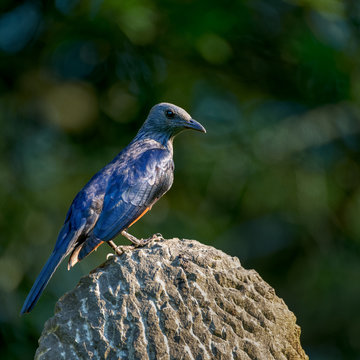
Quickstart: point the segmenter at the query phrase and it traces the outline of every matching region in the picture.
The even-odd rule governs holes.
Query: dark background
[[[89,1],[67,0],[18,2],[2,0],[0,4],[0,286],[0,346],[2,359],[29,359],[33,357],[44,322],[52,315],[56,300],[78,282],[79,278],[104,261],[110,248],[104,245],[68,273],[65,262],[58,270],[31,315],[18,316],[27,293],[51,251],[72,199],[93,174],[114,157],[132,139],[154,103],[169,101],[183,107],[207,128],[208,134],[185,132],[175,140],[175,182],[171,191],[131,231],[141,238],[160,231],[166,237],[181,237],[199,240],[239,257],[245,267],[254,269],[273,286],[296,316],[302,329],[301,342],[311,359],[360,359],[360,166],[360,1],[275,0],[235,1],[203,0],[166,1],[142,0],[97,0]]]

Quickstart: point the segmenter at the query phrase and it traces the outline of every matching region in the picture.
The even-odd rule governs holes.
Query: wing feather
[[[167,150],[159,149],[152,149],[144,152],[140,157],[129,163],[126,169],[122,171],[121,175],[115,171],[109,181],[104,200],[102,211],[92,231],[94,236],[104,241],[110,240],[133,223],[147,208],[152,206],[158,199],[168,191],[172,184],[173,178],[173,162],[171,154]]]

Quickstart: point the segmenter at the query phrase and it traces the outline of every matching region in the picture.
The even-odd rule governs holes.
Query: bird
[[[112,240],[119,234],[123,235],[136,246],[143,246],[152,239],[138,239],[126,230],[149,211],[152,207],[172,186],[174,175],[173,146],[173,138],[183,130],[190,129],[205,133],[205,128],[182,108],[170,103],[163,102],[152,107],[145,121],[132,141],[109,163],[93,176],[83,188],[78,192],[70,206],[52,252],[33,285],[27,297],[21,310],[21,314],[30,312],[34,307],[52,276],[62,261],[70,254],[68,262],[68,270],[88,255],[103,243],[107,243],[118,253],[118,248]]]

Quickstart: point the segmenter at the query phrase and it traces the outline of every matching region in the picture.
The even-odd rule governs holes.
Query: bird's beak
[[[191,119],[186,123],[185,128],[190,129],[191,129],[205,133],[206,133],[206,130],[200,123],[193,119]]]

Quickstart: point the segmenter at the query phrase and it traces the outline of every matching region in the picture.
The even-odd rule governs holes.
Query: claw
[[[141,247],[145,246],[146,245],[152,241],[158,241],[164,239],[162,235],[163,234],[157,233],[150,237],[146,239],[139,239],[125,231],[124,229],[121,233],[121,234],[134,244],[134,248]]]
[[[120,256],[121,255],[124,253],[123,247],[121,246],[117,246],[114,250],[116,254]]]
[[[130,245],[130,246],[121,245],[117,247],[117,254],[120,255],[126,252],[127,251],[129,251],[134,250],[135,246]]]
[[[112,249],[113,249],[116,254],[120,256],[121,255],[127,250],[130,250],[134,248],[133,246],[124,246],[120,245],[118,246],[111,240],[107,242]]]

